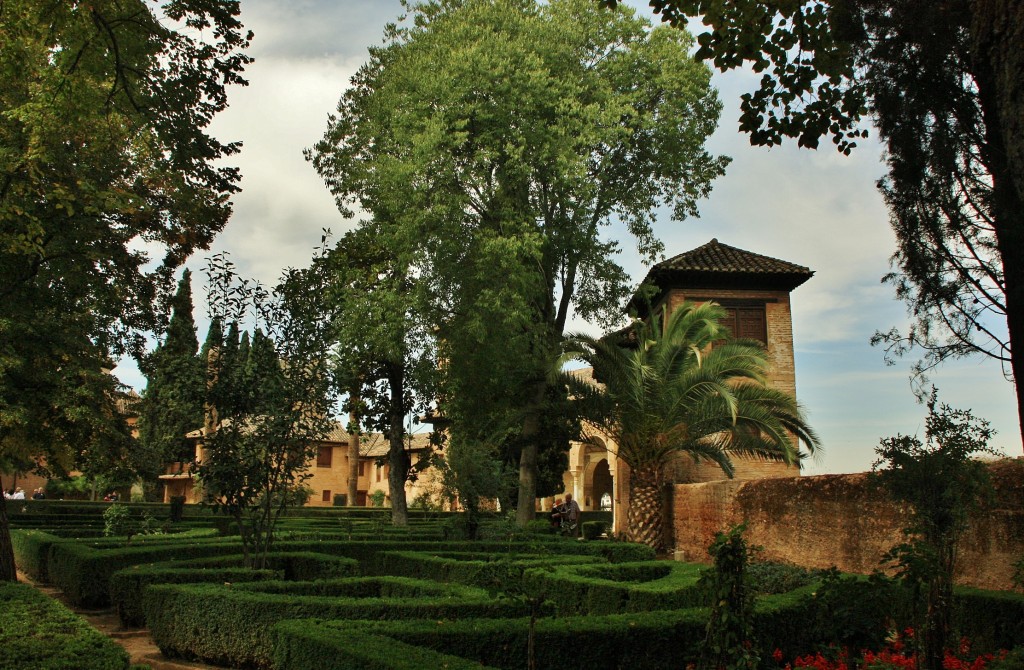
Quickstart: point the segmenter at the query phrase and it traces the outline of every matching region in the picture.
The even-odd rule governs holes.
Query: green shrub
[[[274,667],[280,670],[298,670],[315,667],[325,670],[343,670],[356,667],[368,670],[420,670],[424,668],[445,668],[449,670],[490,670],[489,666],[484,666],[476,662],[399,642],[389,638],[351,630],[340,632],[336,629],[310,625],[307,620],[281,622],[274,629],[275,645]]]
[[[178,523],[183,520],[184,512],[184,508],[186,500],[186,496],[170,496],[170,507],[169,518],[172,523]]]
[[[131,512],[127,506],[117,503],[110,505],[103,514],[104,524],[104,536],[109,537],[124,537],[130,542],[131,537],[139,532],[138,522],[132,516]]]
[[[142,605],[143,590],[149,585],[171,583],[237,583],[250,581],[275,579],[281,577],[281,572],[273,570],[254,570],[242,567],[242,556],[237,556],[237,567],[183,567],[161,568],[159,564],[151,566],[136,566],[115,572],[110,578],[109,589],[111,603],[116,609],[122,625],[126,627],[143,627],[146,622]]]
[[[988,591],[968,588],[957,588],[954,592],[952,620],[953,630],[972,641],[972,649],[977,652],[994,652],[1001,649],[1010,649],[1019,645],[1024,645],[1024,595],[1019,593]]]
[[[815,582],[820,579],[822,572],[784,563],[768,561],[759,561],[748,564],[746,571],[748,586],[753,592],[766,595],[786,593]]]
[[[422,670],[426,668],[444,668],[448,670],[490,670],[488,666],[469,660],[400,642],[393,639],[354,630],[339,631],[335,628],[318,626],[307,620],[292,620],[279,623],[273,628],[274,666],[277,670],[305,670],[316,667],[320,670],[348,670],[353,667],[368,670]]]
[[[582,523],[581,527],[583,538],[589,541],[596,540],[607,532],[608,526],[605,521],[589,521]]]
[[[527,522],[525,529],[528,533],[542,535],[554,535],[557,529],[551,525],[550,521],[543,519],[534,519]]]
[[[63,540],[55,535],[38,530],[11,530],[11,536],[16,566],[35,581],[43,583],[49,583],[48,558],[50,546]]]
[[[388,574],[464,584],[478,584],[477,575],[483,571],[486,566],[495,560],[496,554],[490,552],[462,551],[433,552],[415,551],[389,551],[380,553],[378,563],[382,572]],[[512,555],[505,553],[502,557],[514,561],[516,565],[526,568],[535,567],[590,563],[605,560],[597,556],[577,555],[556,555],[545,553],[519,553]]]
[[[58,602],[46,596],[30,586],[17,583],[0,583],[0,668],[30,668],[34,670],[126,670],[129,666],[129,656],[122,648]]]
[[[240,542],[216,538],[212,541],[182,543],[180,539],[176,543],[163,541],[116,548],[95,548],[78,542],[68,541],[50,544],[47,561],[47,569],[51,582],[60,588],[71,603],[78,606],[93,607],[104,607],[110,604],[108,589],[110,576],[119,569],[148,562],[207,557],[240,552]]]
[[[605,614],[687,608],[706,604],[705,593],[696,586],[701,569],[698,565],[660,561],[648,561],[639,563],[587,565],[563,565],[549,571],[531,570],[523,578],[538,584],[535,588],[543,590],[556,608],[560,616],[588,614]]]
[[[401,581],[396,578],[354,578],[349,580],[309,583],[286,583],[218,585],[207,584],[185,585],[160,584],[149,586],[143,593],[144,614],[153,639],[165,654],[201,660],[231,667],[269,667],[272,654],[270,631],[276,622],[286,619],[326,617],[333,619],[377,619],[422,618],[445,621],[462,618],[485,619],[523,615],[525,607],[521,602],[495,600],[479,589],[454,585],[445,586],[421,581],[415,588],[429,594],[419,598],[405,596],[416,580]],[[300,593],[309,589],[345,591],[347,581],[358,583],[362,580],[375,595],[361,597],[296,595],[288,592],[293,588]],[[257,592],[262,587],[276,592]]]

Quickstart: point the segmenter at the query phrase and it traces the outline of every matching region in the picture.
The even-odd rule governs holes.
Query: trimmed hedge
[[[972,650],[979,652],[993,652],[1000,649],[1010,649],[1019,645],[1024,645],[1024,594],[1007,592],[988,591],[968,588],[957,588],[954,593],[953,628],[961,635],[968,637],[972,642]]]
[[[104,550],[69,541],[52,544],[48,556],[48,572],[51,583],[61,588],[68,600],[75,605],[89,607],[103,607],[110,604],[109,591],[109,581],[112,574],[120,569],[141,563],[179,559],[199,558],[240,553],[240,541],[219,539],[215,542],[195,542],[187,544],[157,543]]]
[[[483,586],[478,576],[499,557],[494,554],[474,551],[466,552],[457,552],[390,551],[382,552],[378,560],[378,569],[387,574],[433,580]],[[518,553],[499,555],[502,559],[507,560],[522,568],[547,567],[569,564],[590,564],[605,560],[598,556],[576,555],[571,556],[544,554]]]
[[[698,661],[709,613],[706,608],[685,609],[599,616],[543,618],[536,622],[536,667],[589,670],[596,668],[643,668],[647,670],[675,670]],[[291,638],[304,628],[303,640],[312,637],[343,646],[351,633],[379,635],[407,644],[506,670],[527,669],[527,654],[529,617],[502,620],[462,620],[454,621],[418,620],[378,622],[364,621],[303,621],[301,626],[292,622],[280,623],[273,631],[274,645],[282,650],[298,647],[303,642]],[[798,593],[764,597],[755,609],[755,631],[769,644],[780,643],[786,635],[793,644],[807,648],[810,640],[800,632],[801,620],[809,606],[808,589]]]
[[[143,627],[146,623],[142,602],[143,589],[153,584],[236,583],[249,581],[277,579],[281,576],[279,571],[269,570],[254,570],[242,567],[204,568],[161,568],[155,566],[138,569],[128,568],[114,573],[110,580],[110,599],[117,612],[123,627]]]
[[[561,566],[553,570],[528,570],[524,576],[532,592],[544,593],[553,603],[560,615],[606,614],[687,608],[706,605],[707,596],[697,584],[701,569],[700,565],[660,561],[650,561],[635,563],[573,566]]]
[[[136,566],[120,570],[112,575],[109,582],[110,602],[116,607],[122,624],[128,627],[146,625],[141,599],[144,588],[152,584],[165,583],[185,584],[190,583],[237,583],[277,579],[298,580],[302,581],[357,576],[359,565],[354,559],[312,552],[271,552],[267,557],[267,570],[256,570],[245,568],[243,555],[237,554],[197,560],[173,561]]]
[[[11,530],[10,534],[12,542],[15,562],[19,569],[36,581],[45,583],[49,583],[48,556],[51,545],[65,540],[52,534],[38,530]]]
[[[393,639],[356,630],[349,630],[339,635],[337,630],[314,625],[308,620],[289,620],[276,624],[272,632],[274,640],[273,667],[277,670],[307,670],[312,667],[321,670],[349,670],[356,667],[365,670],[423,670],[429,668],[444,668],[448,670],[494,670],[490,666],[397,641]]]
[[[522,616],[527,607],[519,601],[490,598],[483,590],[457,585],[441,585],[435,582],[378,577],[312,583],[251,583],[232,585],[183,585],[161,584],[149,586],[143,593],[144,613],[153,639],[166,655],[201,660],[231,667],[269,667],[272,654],[270,630],[279,620],[300,618],[367,619],[429,618],[436,621],[463,618],[481,619]],[[340,595],[348,589],[359,589],[361,583],[374,593],[366,598]],[[293,589],[300,593],[311,589],[329,592],[328,596],[294,595]],[[262,587],[276,592],[258,593]]]
[[[130,667],[128,654],[119,646],[62,605],[28,585],[16,583],[0,583],[0,668],[30,668],[34,670],[125,670]]]

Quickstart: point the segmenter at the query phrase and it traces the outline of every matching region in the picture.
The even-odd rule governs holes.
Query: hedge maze
[[[50,519],[12,517],[17,563],[33,579],[58,585],[74,605],[116,608],[125,627],[146,627],[164,654],[236,668],[527,669],[529,641],[532,633],[537,668],[683,668],[699,659],[709,617],[709,590],[700,578],[705,566],[657,560],[645,546],[602,540],[578,541],[541,532],[515,533],[497,518],[485,524],[483,540],[460,540],[458,516],[425,514],[403,529],[392,528],[383,516],[328,509],[285,519],[264,570],[246,569],[238,536],[216,518],[198,515],[184,519],[181,531],[133,538],[101,538],[85,519],[89,510],[50,511]],[[778,648],[788,659],[842,639],[843,603],[872,580],[846,578],[842,597],[829,599],[818,574],[768,564],[753,571],[755,643],[763,650],[764,668],[774,668],[770,652]],[[1006,649],[1024,642],[1024,599],[1020,595],[963,590],[958,594],[958,629],[981,646]],[[863,607],[854,614],[863,625],[885,629],[886,623]],[[126,667],[124,659],[95,654],[96,667]]]

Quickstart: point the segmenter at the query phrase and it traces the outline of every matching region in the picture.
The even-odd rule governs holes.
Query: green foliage
[[[56,600],[47,596],[31,586],[14,583],[1,583],[0,588],[0,668],[30,668],[41,670],[63,670],[69,668],[79,668],[83,670],[127,670],[129,666],[128,654],[112,640],[99,632]]]
[[[18,568],[34,580],[45,583],[50,581],[47,565],[50,545],[62,541],[58,536],[38,530],[16,530],[11,532],[14,557]]]
[[[131,541],[131,537],[139,532],[139,524],[137,520],[133,518],[131,511],[127,505],[116,503],[109,506],[103,514],[104,524],[104,535],[108,537],[113,536],[124,537],[127,544]]]
[[[609,525],[603,521],[590,521],[581,523],[582,537],[586,540],[595,540],[599,538],[608,531]]]
[[[941,670],[943,654],[951,633],[953,578],[956,565],[956,546],[967,527],[968,515],[993,494],[988,469],[974,456],[995,453],[987,445],[993,433],[988,422],[973,416],[969,410],[957,410],[937,403],[937,391],[933,390],[928,405],[924,443],[916,436],[898,436],[884,439],[876,449],[879,458],[874,467],[876,478],[893,498],[909,504],[912,511],[911,524],[903,530],[908,540],[892,548],[885,557],[899,567],[898,575],[923,599],[924,609],[916,622],[924,648],[925,663],[929,670]]]
[[[314,666],[323,670],[341,670],[354,667],[364,668],[368,670],[420,670],[424,668],[445,668],[449,670],[493,670],[488,666],[455,656],[441,654],[425,648],[406,644],[384,636],[372,635],[359,631],[347,631],[341,634],[335,629],[312,625],[307,621],[286,621],[278,624],[273,628],[274,642],[274,667],[283,670],[303,670]]]
[[[383,507],[385,502],[386,494],[382,489],[378,489],[369,494],[368,498],[370,502],[372,507]]]
[[[325,291],[309,281],[315,273],[287,270],[272,293],[238,276],[233,264],[222,254],[208,260],[208,301],[214,316],[204,350],[207,356],[208,406],[202,437],[203,457],[195,470],[213,507],[231,518],[242,532],[243,547],[253,567],[260,568],[273,543],[274,527],[284,510],[298,501],[297,495],[308,476],[308,463],[317,454],[318,443],[332,428],[333,385],[326,355],[332,342],[329,325],[322,315],[326,312]],[[248,316],[257,324],[248,350],[238,338],[239,320]],[[221,336],[221,323],[230,322],[227,336]],[[320,248],[318,258],[327,251]]]
[[[820,578],[820,571],[805,568],[789,564],[767,561],[756,561],[748,563],[745,573],[749,589],[757,595],[786,593],[813,583]]]
[[[0,57],[0,265],[0,351],[0,460],[45,462],[48,470],[60,474],[76,467],[92,475],[123,461],[131,441],[114,404],[117,383],[105,369],[122,354],[142,355],[146,332],[158,328],[172,273],[194,250],[206,248],[228,219],[240,174],[221,161],[238,150],[238,144],[223,144],[206,132],[213,117],[227,106],[226,87],[241,83],[249,36],[238,21],[239,3],[178,0],[160,5],[139,0],[40,4],[30,0],[4,2],[0,25],[4,37]],[[0,526],[0,578],[9,580],[9,532]]]
[[[199,347],[192,313],[191,272],[186,268],[171,304],[171,317],[164,339],[150,355],[145,358],[142,369],[148,380],[139,411],[139,444],[135,451],[137,460],[141,461],[136,469],[143,477],[151,479],[162,473],[160,469],[167,462],[185,462],[194,460],[194,443],[184,436],[203,425],[203,403],[206,385],[204,363],[198,356]]]
[[[585,360],[594,368],[594,379],[562,370],[558,378],[568,386],[582,416],[596,428],[595,434],[610,436],[616,443],[618,457],[630,466],[630,506],[627,521],[629,538],[659,547],[662,541],[661,506],[664,468],[670,458],[680,453],[718,464],[727,476],[733,476],[730,454],[746,454],[792,463],[800,462],[799,444],[790,437],[794,434],[812,453],[819,448],[819,441],[792,395],[767,386],[769,362],[765,347],[753,341],[728,339],[722,308],[715,303],[683,303],[663,325],[658,318],[632,324],[627,334],[619,333],[600,339],[580,334],[569,337],[561,363],[573,359]]]
[[[154,585],[146,589],[143,596],[145,616],[155,642],[166,652],[187,657],[197,657],[236,667],[269,665],[272,654],[270,630],[279,621],[292,618],[375,619],[419,618],[432,620],[481,619],[522,615],[525,609],[512,602],[495,601],[480,590],[452,585],[439,589],[438,585],[429,583],[414,584],[412,594],[393,578],[373,578],[379,586],[376,594],[344,594],[347,579],[339,583],[340,589],[330,592],[331,583],[318,585],[323,595],[293,595],[281,590],[271,593],[258,593],[259,583],[249,583],[230,586],[206,584],[188,585]],[[309,584],[297,583],[291,586],[298,590],[305,590]]]
[[[741,524],[724,533],[717,533],[714,541],[708,550],[714,561],[714,570],[701,578],[711,590],[711,615],[707,623],[699,666],[703,670],[754,670],[758,665],[760,658],[753,644],[753,596],[748,592],[745,574],[749,558],[747,545],[742,536],[746,526]]]
[[[339,387],[349,395],[342,409],[356,420],[350,431],[366,429],[381,432],[388,444],[389,481],[393,524],[407,526],[408,518],[405,484],[431,461],[424,453],[414,468],[406,448],[407,435],[406,417],[426,414],[437,395],[435,387],[438,371],[435,340],[432,325],[425,317],[424,288],[407,260],[394,254],[393,243],[388,237],[393,231],[373,219],[348,232],[313,271],[326,273],[325,284],[329,293],[332,324],[337,342],[334,360]]]
[[[519,525],[533,517],[539,451],[548,386],[546,376],[570,312],[605,322],[616,321],[629,290],[627,273],[615,261],[618,246],[601,232],[615,220],[624,222],[644,256],[654,258],[663,249],[652,228],[654,208],[666,204],[677,219],[692,214],[728,161],[702,149],[721,111],[706,68],[689,59],[690,38],[675,30],[654,29],[630,12],[602,12],[590,0],[413,2],[403,20],[388,28],[383,46],[375,48],[342,97],[323,139],[308,154],[347,216],[357,207],[371,214],[391,256],[409,265],[426,297],[427,320],[442,343],[444,415],[449,421],[453,443],[498,445],[510,437],[519,453]]]
[[[880,649],[884,645],[886,636],[890,628],[904,622],[905,597],[897,582],[879,572],[868,577],[845,575],[833,568],[824,572],[821,584],[814,594],[814,620],[809,623],[818,639],[827,644],[833,644],[852,649]]]

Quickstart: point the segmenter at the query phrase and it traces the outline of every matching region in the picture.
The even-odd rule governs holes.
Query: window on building
[[[378,465],[375,469],[376,469],[376,481],[380,483],[382,476],[382,467]]]
[[[317,467],[331,468],[332,464],[333,447],[328,446],[321,446],[318,451],[317,462]]]
[[[727,316],[723,323],[736,338],[752,339],[767,344],[767,329],[765,309],[762,305],[756,307],[726,307]]]
[[[322,493],[322,501],[325,502],[331,502],[332,500],[331,494],[331,490],[323,490]]]
[[[366,463],[364,462],[359,462],[358,467],[358,476],[361,477],[365,476],[365,467]]]

